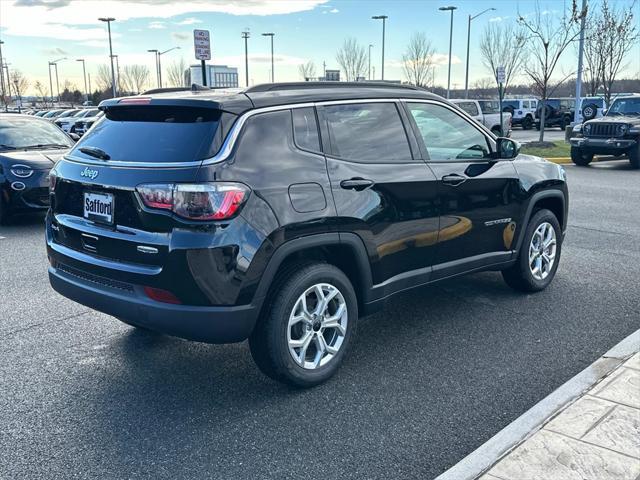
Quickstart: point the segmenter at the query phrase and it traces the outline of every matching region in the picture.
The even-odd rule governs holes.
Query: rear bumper
[[[131,291],[123,289],[119,286],[108,286],[88,277],[82,277],[74,274],[65,269],[49,266],[49,279],[52,287],[60,294],[76,302],[109,315],[132,322],[137,325],[162,333],[191,340],[209,343],[230,343],[242,341],[248,337],[254,328],[258,311],[254,305],[205,307],[167,304],[152,300],[145,296],[141,288],[133,287]]]

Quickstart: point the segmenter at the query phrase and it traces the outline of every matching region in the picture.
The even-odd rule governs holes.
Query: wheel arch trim
[[[524,216],[520,234],[518,238],[515,250],[519,253],[524,237],[524,233],[529,222],[533,214],[533,210],[540,200],[551,198],[559,199],[562,203],[563,219],[561,226],[564,234],[567,224],[567,205],[565,196],[563,192],[559,190],[546,190],[533,194],[529,202]]]

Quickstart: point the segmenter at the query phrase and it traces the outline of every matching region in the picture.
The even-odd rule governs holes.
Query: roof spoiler
[[[177,92],[184,91],[194,91],[192,92],[201,91],[205,91],[212,90],[212,88],[208,86],[204,86],[193,83],[190,87],[170,87],[151,89],[140,94],[143,95],[163,93]]]
[[[305,89],[342,88],[388,88],[409,90],[428,91],[424,88],[411,85],[379,81],[375,82],[369,81],[347,82],[332,81],[311,81],[307,82],[289,82],[261,84],[250,87],[244,90],[245,93],[265,92],[286,90]]]

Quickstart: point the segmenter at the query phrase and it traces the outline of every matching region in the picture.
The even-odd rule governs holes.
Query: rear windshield
[[[152,106],[123,106],[110,109],[77,144],[72,154],[92,158],[79,151],[83,147],[93,147],[102,150],[114,161],[140,162],[151,163],[184,162],[201,160],[214,155],[214,136],[218,127],[221,111],[205,108]]]

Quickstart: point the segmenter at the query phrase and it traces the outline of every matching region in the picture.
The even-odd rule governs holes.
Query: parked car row
[[[98,119],[103,115],[97,107],[80,107],[82,108],[61,109],[29,110],[22,113],[42,118],[52,122],[68,134],[82,136],[93,124]]]

